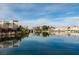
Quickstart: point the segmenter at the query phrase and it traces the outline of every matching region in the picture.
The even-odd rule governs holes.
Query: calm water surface
[[[79,36],[72,36],[68,35],[70,36],[62,35],[51,35],[45,34],[47,35],[37,34],[30,34],[29,36],[22,38],[13,38],[13,40],[11,40],[5,41],[7,40],[0,42],[0,54],[4,55],[2,54],[7,55],[70,55],[68,54],[72,55],[75,54],[75,55],[79,54]]]

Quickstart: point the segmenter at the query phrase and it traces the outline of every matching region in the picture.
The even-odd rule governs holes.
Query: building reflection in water
[[[13,37],[15,38],[11,38],[5,37],[7,38],[1,38],[0,44],[0,48],[10,48],[15,47],[19,47],[19,41],[22,41],[20,39],[22,38],[17,38]]]
[[[18,48],[20,45],[21,40],[25,37],[28,37],[30,35],[28,34],[24,35],[16,35],[4,36],[0,36],[0,48]]]
[[[52,33],[46,32],[42,32],[44,33],[35,33],[33,34],[39,36],[48,37],[49,35],[53,35],[64,36],[79,36],[79,33],[75,33],[65,32],[50,32]]]
[[[47,32],[45,32],[41,33],[37,32],[32,34],[35,34],[33,35],[39,36],[48,37],[50,34]]]
[[[18,48],[20,46],[20,42],[21,42],[23,38],[28,37],[29,37],[29,35],[30,33],[23,35],[16,35],[4,36],[5,35],[1,36],[0,37],[0,48]],[[33,35],[45,37],[49,37],[50,35],[53,36],[53,35],[56,36],[54,35],[65,36],[79,36],[79,33],[74,33],[62,32],[55,32],[47,33],[49,32],[45,32],[41,33],[32,33]]]
[[[50,35],[54,35],[65,36],[79,36],[79,33],[75,33],[67,32],[52,32],[54,33],[50,33]]]

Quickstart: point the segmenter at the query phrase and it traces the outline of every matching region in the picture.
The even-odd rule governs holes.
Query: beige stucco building
[[[56,29],[51,28],[51,31],[60,31],[64,32],[69,31],[79,31],[79,26],[66,26],[66,27],[54,28]]]
[[[2,21],[4,20],[0,21],[0,28],[2,29],[6,29],[11,28],[9,29],[14,29],[18,28],[18,21],[17,20],[9,21]]]

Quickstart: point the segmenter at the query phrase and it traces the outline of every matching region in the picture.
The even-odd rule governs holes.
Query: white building
[[[69,31],[79,31],[79,26],[66,26],[66,27],[54,28],[56,29],[51,28],[52,31],[60,31],[64,32]]]
[[[9,28],[14,29],[18,28],[18,21],[16,20],[12,20],[14,21],[0,21],[0,28],[4,29],[8,29]]]

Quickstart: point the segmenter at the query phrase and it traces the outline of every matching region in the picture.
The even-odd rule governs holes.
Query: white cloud
[[[40,25],[51,25],[51,26],[79,25],[79,17],[76,16],[76,17],[62,17],[62,18],[50,18],[48,13],[52,13],[50,11],[53,11],[53,10],[61,10],[64,9],[65,7],[64,7],[66,4],[63,5],[62,4],[55,4],[56,5],[46,6],[43,8],[36,11],[35,11],[35,13],[33,11],[34,15],[37,15],[38,14],[40,16],[40,15],[47,15],[50,19],[41,17],[37,19],[34,19],[34,20],[28,20],[26,19],[26,20],[23,20],[23,18],[17,14],[16,14],[16,12],[13,11],[13,10],[11,10],[11,8],[8,6],[8,4],[0,4],[0,18],[2,18],[4,19],[9,16],[12,17],[12,19],[14,19],[16,18],[21,21],[20,22],[22,25],[24,25],[24,26],[29,26],[31,28],[36,26],[40,26]],[[27,4],[27,6],[25,6],[25,4],[16,4],[16,5],[18,8],[24,9],[27,8],[28,10],[29,8],[34,8],[35,9],[34,7],[36,7],[36,5],[33,4]],[[74,13],[72,11],[71,12],[68,12],[68,14],[71,14]],[[29,12],[28,13],[22,13],[25,14],[27,16],[28,14],[31,14]],[[52,21],[58,19],[58,21],[55,22],[55,21]],[[35,8],[38,9],[38,8]],[[49,11],[47,12],[47,11]],[[31,13],[33,15],[33,14]],[[37,13],[35,14],[35,13]],[[40,11],[41,10],[41,11]],[[54,16],[54,15],[53,16]],[[60,22],[61,21],[61,22]]]
[[[55,22],[51,21],[48,19],[38,19],[36,20],[24,20],[20,21],[20,24],[24,26],[29,26],[27,27],[32,28],[38,26],[46,25],[58,27],[56,26],[63,26],[65,24],[63,23]]]
[[[0,19],[5,19],[6,21],[8,17],[9,21],[11,18],[11,20],[17,18],[18,19],[22,19],[18,16],[20,15],[18,15],[13,11],[11,9],[8,5],[9,4],[0,4]]]
[[[57,21],[57,22],[49,20],[50,19],[45,19],[41,18],[43,19],[30,20],[26,20],[20,21],[21,24],[25,26],[29,26],[31,28],[36,26],[47,25],[56,26],[54,27],[58,26],[57,27],[65,26],[78,25],[79,27],[79,17],[66,17],[64,18],[56,18],[56,19],[63,20],[62,22],[58,21],[60,22]],[[54,19],[54,20],[55,20],[55,19]]]

